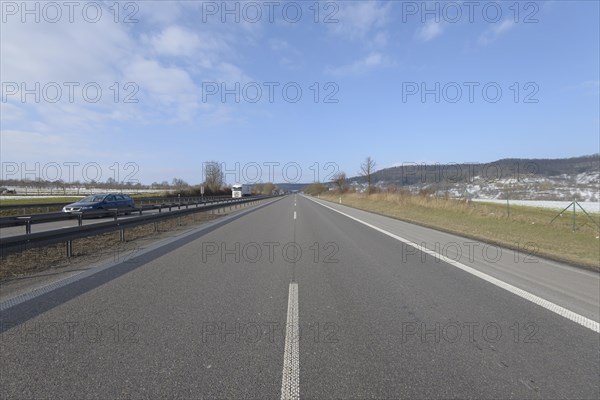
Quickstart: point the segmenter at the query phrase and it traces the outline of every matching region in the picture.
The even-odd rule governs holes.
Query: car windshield
[[[82,203],[91,203],[100,202],[104,200],[106,196],[107,195],[90,195],[92,196],[88,196],[77,202]]]

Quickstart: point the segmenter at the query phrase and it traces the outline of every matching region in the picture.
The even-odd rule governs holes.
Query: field
[[[509,200],[510,205],[524,206],[540,208],[548,208],[560,211],[564,209],[572,203],[569,201],[562,201],[528,200]],[[587,213],[600,213],[600,202],[590,202],[580,201],[579,204]],[[506,205],[506,200],[488,199],[473,199],[473,201],[488,203],[494,203],[504,205]]]
[[[405,221],[468,237],[490,243],[514,249],[528,242],[534,242],[538,249],[535,255],[600,271],[600,241],[598,227],[579,210],[576,215],[576,232],[572,231],[572,210],[566,211],[551,224],[550,222],[560,210],[511,205],[509,217],[506,205],[489,203],[463,202],[455,200],[391,193],[378,193],[369,195],[353,193],[342,195],[341,204],[386,215]],[[335,194],[322,194],[320,198],[338,203],[340,196]],[[600,223],[600,214],[590,214],[596,223]]]
[[[39,196],[41,197],[33,196],[3,196],[0,200],[0,205],[20,205],[37,204],[58,203],[75,202],[79,199],[83,198],[83,196]]]

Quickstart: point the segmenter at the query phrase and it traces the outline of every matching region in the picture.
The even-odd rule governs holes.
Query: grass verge
[[[457,234],[492,244],[514,249],[523,249],[526,243],[534,243],[535,255],[598,271],[600,271],[600,241],[598,228],[581,211],[576,214],[577,231],[572,232],[572,213],[567,211],[550,225],[551,220],[557,215],[559,210],[522,206],[510,206],[510,217],[506,205],[488,203],[470,202],[393,193],[378,193],[369,195],[354,193],[342,195],[342,204],[356,208],[381,214],[447,232]],[[319,198],[339,203],[339,195],[323,194]],[[600,224],[600,214],[590,214],[595,221]]]

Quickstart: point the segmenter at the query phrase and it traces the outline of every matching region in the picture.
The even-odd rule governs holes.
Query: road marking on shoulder
[[[297,283],[292,282],[289,287],[288,304],[284,354],[284,358],[282,379],[281,400],[287,400],[291,399],[295,400],[299,399],[299,338],[298,301],[298,287]]]
[[[424,248],[419,248],[419,250],[440,259],[445,262],[501,288],[551,311],[598,333],[600,333],[600,323],[592,320],[547,300],[491,276],[471,267],[465,265],[432,250]],[[336,212],[382,233],[408,245],[414,247],[415,243],[383,229],[331,207],[313,199],[309,199],[320,205]]]
[[[296,211],[294,211],[294,220],[296,220],[297,216]]]

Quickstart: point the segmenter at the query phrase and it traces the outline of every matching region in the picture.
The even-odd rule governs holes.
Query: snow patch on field
[[[532,200],[511,200],[508,202],[512,205],[518,205],[534,207],[547,208],[560,210],[566,208],[572,202],[566,201],[554,201]],[[600,213],[600,202],[586,202],[582,201],[578,202],[585,211],[595,213]],[[473,201],[491,203],[502,204],[506,204],[506,200],[490,199],[473,199]]]

